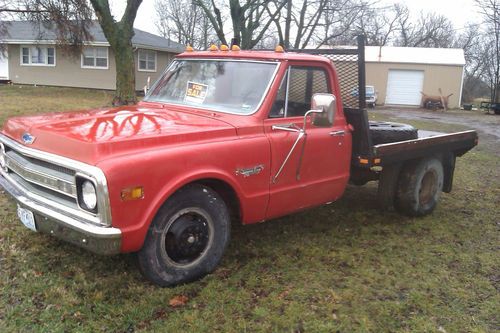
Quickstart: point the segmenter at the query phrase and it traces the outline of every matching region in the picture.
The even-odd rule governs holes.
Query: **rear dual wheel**
[[[437,158],[432,157],[414,161],[406,165],[401,172],[399,179],[395,202],[395,207],[399,212],[409,216],[423,216],[432,212],[436,206],[442,191],[444,178],[443,167],[441,161]]]
[[[152,282],[160,286],[171,286],[192,281],[200,278],[213,271],[220,261],[229,240],[230,232],[230,217],[227,207],[221,197],[214,191],[208,187],[198,184],[192,184],[181,189],[177,192],[160,208],[149,229],[142,249],[138,253],[138,259],[139,267],[143,275]]]

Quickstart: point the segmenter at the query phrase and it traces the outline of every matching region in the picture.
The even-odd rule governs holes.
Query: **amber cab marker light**
[[[223,44],[220,46],[220,50],[223,51],[229,51],[229,47],[227,45]]]
[[[234,51],[240,51],[241,50],[239,46],[237,45],[232,45],[231,50]]]
[[[209,51],[218,51],[218,47],[214,44],[213,44],[209,47]]]
[[[278,45],[277,47],[276,45],[275,52],[281,53],[284,53],[284,49],[281,45]]]
[[[121,197],[122,201],[126,201],[142,199],[144,196],[144,190],[142,186],[135,186],[137,187],[133,187],[122,189],[121,193]]]
[[[194,48],[190,45],[188,44],[186,47],[185,51],[188,52],[193,52],[194,50]]]

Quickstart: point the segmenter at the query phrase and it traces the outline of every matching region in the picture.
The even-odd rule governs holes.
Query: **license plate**
[[[34,231],[37,231],[33,212],[30,211],[24,208],[18,206],[17,211],[18,216],[22,223],[28,228]]]

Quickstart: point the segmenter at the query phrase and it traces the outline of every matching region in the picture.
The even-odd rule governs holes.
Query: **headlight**
[[[93,184],[89,181],[85,181],[82,185],[82,196],[83,202],[86,206],[88,208],[91,210],[95,209],[97,205],[97,197],[96,190]]]
[[[6,164],[5,153],[5,149],[4,145],[0,143],[0,167],[5,170],[6,170]]]
[[[78,177],[77,180],[78,196],[78,200],[79,206],[83,209],[92,213],[97,213],[97,193],[96,188],[93,182],[88,179]]]

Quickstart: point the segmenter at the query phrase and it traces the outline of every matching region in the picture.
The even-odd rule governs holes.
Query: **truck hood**
[[[190,144],[194,142],[215,140],[226,137],[236,135],[236,129],[231,125],[217,118],[213,115],[197,114],[180,110],[170,110],[160,107],[129,106],[125,107],[63,113],[55,113],[32,116],[11,118],[6,121],[2,130],[3,134],[28,147],[63,156],[90,164],[94,164],[110,155],[127,153],[138,149],[142,150],[157,146]],[[31,138],[35,140],[30,144],[26,142]]]

